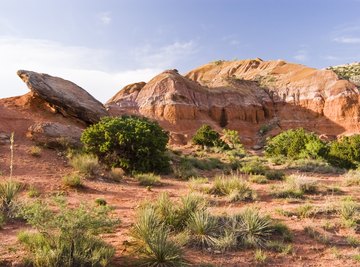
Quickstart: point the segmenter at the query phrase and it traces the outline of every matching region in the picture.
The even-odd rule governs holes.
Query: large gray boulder
[[[73,125],[66,125],[61,123],[51,122],[39,122],[30,126],[27,133],[27,137],[29,138],[38,144],[51,148],[77,147],[81,147],[81,143],[80,139],[83,129]]]
[[[48,103],[65,116],[75,117],[87,123],[95,123],[99,121],[101,117],[107,116],[108,113],[102,103],[101,103],[93,97],[86,91],[72,82],[58,77],[54,77],[47,74],[41,74],[36,72],[23,70],[19,70],[17,74],[26,84],[31,91]]]

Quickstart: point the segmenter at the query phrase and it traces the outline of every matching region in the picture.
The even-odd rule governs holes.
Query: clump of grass
[[[154,173],[148,173],[144,174],[137,174],[136,173],[135,178],[139,183],[140,185],[147,186],[153,186],[160,185],[161,183],[161,179],[159,175],[155,175]]]
[[[261,160],[257,159],[254,159],[247,162],[243,163],[241,168],[240,171],[246,174],[250,174],[265,175],[267,170],[269,169],[268,167],[264,165],[264,164]]]
[[[310,179],[304,176],[292,175],[286,179],[285,183],[283,183],[282,188],[275,188],[274,192],[273,193],[274,196],[280,198],[303,198],[304,194],[312,194],[317,192],[318,190],[318,186],[316,182],[316,181]]]
[[[90,177],[94,175],[99,171],[100,167],[100,165],[97,157],[93,155],[89,154],[77,154],[72,157],[71,157],[69,162],[72,167],[77,171],[85,175]]]
[[[231,176],[220,176],[216,177],[213,184],[209,190],[209,193],[221,196],[228,196],[230,202],[240,201],[245,200],[251,200],[255,199],[255,193],[250,187],[247,182],[235,175]]]
[[[123,169],[119,168],[112,167],[109,173],[110,174],[110,178],[115,181],[118,182],[122,180],[124,175],[125,174]]]
[[[360,245],[360,240],[355,236],[347,236],[346,238],[346,242],[351,246],[355,247],[359,247]]]
[[[83,179],[80,175],[76,173],[71,173],[73,174],[65,175],[62,180],[64,185],[73,188],[82,188],[83,186]]]
[[[226,229],[222,235],[214,239],[214,247],[222,252],[228,251],[233,249],[237,247],[237,238],[235,232],[230,229]]]
[[[254,260],[258,263],[263,264],[265,263],[267,259],[267,255],[266,254],[263,250],[259,249],[257,249],[256,251],[255,249],[254,256]]]
[[[37,146],[31,146],[29,150],[30,155],[34,156],[35,157],[40,157],[41,155],[42,150],[41,147]]]
[[[309,204],[305,204],[300,206],[296,209],[296,214],[301,218],[308,218],[314,216],[316,213],[314,206]]]
[[[9,181],[1,182],[0,185],[0,210],[3,214],[6,217],[10,217],[13,215],[15,206],[15,201],[17,196],[20,192],[22,190],[22,186],[21,184],[17,182],[12,180],[7,180]]]
[[[181,158],[180,162],[173,167],[173,171],[176,177],[182,179],[187,180],[192,177],[196,177],[198,176],[198,172],[197,171],[191,162],[185,158]]]
[[[265,173],[265,177],[269,180],[283,180],[285,176],[285,173],[279,170],[267,170]]]
[[[293,161],[288,165],[288,168],[293,169],[295,169],[304,172],[325,173],[341,173],[344,171],[341,169],[337,168],[322,160],[308,159],[301,159]]]
[[[208,178],[204,177],[194,177],[189,179],[189,187],[191,191],[207,191],[207,185],[209,181]]]
[[[293,248],[292,244],[287,244],[281,241],[274,240],[276,241],[271,241],[267,242],[266,247],[268,249],[282,254],[283,255],[287,255],[293,252]]]
[[[341,201],[339,210],[343,225],[346,227],[353,228],[357,228],[359,224],[360,220],[360,216],[359,212],[360,210],[360,206],[357,202],[350,198],[345,198],[345,199]]]
[[[331,240],[329,236],[322,233],[321,233],[314,228],[310,226],[306,226],[305,228],[304,226],[304,231],[307,235],[320,243],[325,244],[327,244],[326,245],[331,243]]]
[[[345,182],[346,186],[360,186],[360,170],[351,170],[347,172],[344,177],[345,178]]]
[[[267,180],[266,176],[262,175],[252,175],[249,177],[249,181],[253,182],[254,183],[260,184],[264,184],[268,183],[268,178]]]
[[[35,198],[40,196],[40,191],[34,186],[30,186],[28,190],[27,195],[31,198]]]

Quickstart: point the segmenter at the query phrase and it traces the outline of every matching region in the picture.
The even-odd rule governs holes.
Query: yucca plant
[[[151,236],[145,240],[144,246],[139,250],[141,257],[140,261],[144,266],[161,267],[169,267],[182,266],[184,265],[184,261],[182,256],[182,252],[179,246],[169,238],[169,232],[164,226],[160,226],[153,231]]]
[[[137,215],[136,222],[133,227],[131,231],[133,238],[137,241],[135,242],[140,243],[140,246],[145,243],[147,242],[147,240],[151,239],[151,235],[160,227],[160,222],[158,217],[157,216],[155,208],[150,206],[145,206],[147,207],[142,208],[139,210]]]
[[[22,187],[20,183],[17,182],[12,180],[10,180],[0,183],[0,208],[4,213],[6,216],[10,216],[11,210],[14,203],[14,200],[21,190]]]
[[[210,247],[214,245],[216,236],[215,235],[218,226],[216,218],[212,216],[206,211],[201,210],[193,213],[190,217],[187,224],[187,229],[190,233],[191,237],[191,243],[196,246],[203,248]]]
[[[237,236],[240,243],[246,246],[255,247],[265,247],[267,241],[271,236],[273,232],[272,221],[270,217],[266,216],[261,216],[256,209],[248,208],[243,212],[239,214],[234,216],[232,222],[232,226]]]

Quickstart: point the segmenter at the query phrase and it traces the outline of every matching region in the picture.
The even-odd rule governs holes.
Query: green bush
[[[328,154],[327,159],[332,165],[342,168],[353,169],[357,167],[360,163],[360,135],[354,135],[352,136],[345,136],[335,141],[331,142],[330,149]]]
[[[38,201],[22,207],[21,215],[30,225],[36,229],[36,232],[23,232],[18,235],[19,241],[28,249],[31,265],[37,267],[48,266],[61,267],[84,266],[108,266],[115,252],[115,249],[100,239],[98,235],[113,230],[118,223],[118,220],[111,218],[109,214],[110,209],[105,206],[100,206],[92,208],[81,205],[75,208],[69,208],[65,201],[59,199],[56,203],[57,209],[57,213],[45,203]]]
[[[192,141],[195,145],[199,145],[203,147],[222,147],[227,148],[228,146],[225,142],[220,139],[220,134],[211,128],[212,127],[208,125],[204,125],[199,128],[195,134],[192,139]]]
[[[320,140],[318,136],[313,133],[306,132],[304,129],[300,128],[298,129],[293,129],[283,132],[269,140],[268,141],[265,150],[265,154],[270,157],[274,157],[283,156],[293,158],[320,158],[326,156],[327,151],[327,147],[325,143]]]
[[[153,186],[160,185],[161,183],[161,177],[152,173],[146,173],[142,174],[137,174],[135,175],[135,179],[138,181],[140,185],[147,186]]]
[[[247,174],[266,175],[266,171],[267,172],[269,168],[265,165],[264,164],[260,159],[256,158],[249,161],[243,163],[241,169],[240,167],[240,171],[246,174]]]
[[[167,172],[169,169],[169,162],[168,158],[165,154],[166,148],[169,138],[168,133],[161,128],[158,123],[149,120],[145,118],[141,118],[133,116],[124,116],[115,118],[105,117],[100,122],[89,127],[83,132],[81,139],[85,146],[86,151],[94,154],[98,156],[100,160],[113,167],[120,167],[127,171],[144,172]]]

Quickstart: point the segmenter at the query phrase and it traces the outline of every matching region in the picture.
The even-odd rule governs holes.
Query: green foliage
[[[153,122],[145,118],[141,118],[132,116],[124,116],[122,117],[108,118],[103,118],[100,122],[89,127],[83,132],[81,139],[85,146],[85,150],[98,156],[100,160],[113,167],[120,167],[127,171],[144,172],[166,172],[169,168],[169,161],[165,153],[167,144],[169,139],[168,134],[161,128],[157,122]]]
[[[286,179],[281,188],[275,188],[273,194],[275,197],[282,198],[303,198],[304,194],[312,194],[317,192],[318,191],[318,187],[316,182],[304,176],[300,176],[292,175]]]
[[[161,183],[161,179],[159,175],[155,175],[154,173],[149,173],[145,174],[136,174],[135,177],[136,180],[139,181],[139,184],[145,186],[151,186],[160,185]]]
[[[301,128],[297,129],[292,129],[281,133],[268,141],[265,150],[265,154],[270,157],[283,156],[293,158],[320,158],[326,155],[327,149],[326,144],[319,139],[320,138],[313,133],[306,132],[304,129]]]
[[[100,206],[106,206],[107,205],[107,201],[105,199],[101,198],[97,198],[96,200],[95,198],[95,203]]]
[[[223,130],[223,137],[226,143],[227,142],[229,144],[231,149],[240,149],[244,150],[243,146],[241,143],[240,139],[239,134],[236,130],[224,129]]]
[[[354,169],[359,165],[360,161],[360,135],[355,135],[351,136],[344,136],[338,140],[334,141],[330,144],[330,148],[327,159],[332,165],[342,168],[350,168]]]
[[[27,193],[30,198],[32,198],[39,197],[41,193],[40,192],[36,187],[32,186],[30,186]]]
[[[283,180],[285,176],[285,173],[279,170],[267,170],[265,173],[265,177],[269,180]]]
[[[69,208],[65,201],[59,199],[56,203],[58,211],[56,212],[51,209],[47,203],[37,201],[24,206],[20,212],[22,217],[33,227],[38,231],[34,232],[26,232],[20,233],[18,237],[20,242],[27,248],[30,255],[30,260],[33,266],[39,267],[44,266],[64,267],[81,266],[108,266],[115,252],[114,248],[99,239],[97,235],[113,230],[119,220],[113,219],[109,216],[109,208],[102,206],[92,208],[82,205],[76,208]]]
[[[227,144],[223,141],[220,138],[220,134],[211,128],[211,126],[207,125],[202,125],[197,131],[194,136],[193,135],[192,141],[195,145],[199,145],[203,147],[222,147],[226,148]]]
[[[340,169],[330,165],[329,163],[324,160],[320,159],[299,159],[291,162],[288,166],[289,169],[295,169],[304,172],[325,173],[340,173],[343,171]]]
[[[253,182],[254,183],[260,184],[264,184],[268,183],[268,179],[263,175],[252,175],[249,177],[249,181]]]

